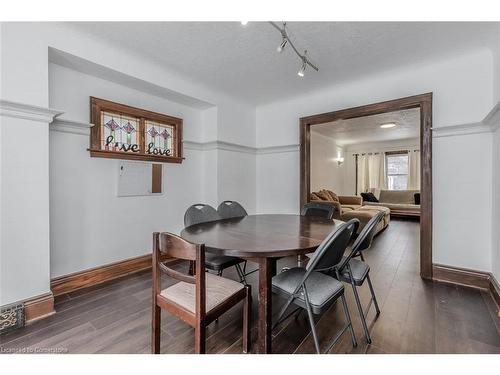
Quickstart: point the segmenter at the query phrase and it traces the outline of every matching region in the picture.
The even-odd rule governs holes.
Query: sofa
[[[420,194],[420,190],[383,190],[371,189],[371,191],[378,200],[378,202],[370,202],[364,201],[363,206],[381,206],[389,208],[391,212],[391,215],[398,216],[404,216],[419,217],[421,212],[420,207],[419,201],[415,202],[415,194]]]
[[[384,229],[389,225],[390,219],[390,209],[382,206],[371,205],[369,206],[364,206],[363,203],[362,198],[357,196],[339,196],[330,190],[324,189],[310,194],[310,201],[320,203],[329,204],[335,207],[335,211],[334,218],[340,220],[347,221],[353,218],[357,218],[360,222],[358,233],[363,229],[370,219],[380,211],[384,212],[384,218],[377,227],[376,232],[377,233]]]

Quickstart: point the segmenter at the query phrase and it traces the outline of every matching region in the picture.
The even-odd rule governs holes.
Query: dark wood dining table
[[[198,224],[185,228],[181,233],[182,237],[192,242],[205,244],[206,250],[216,254],[232,256],[255,262],[259,265],[258,348],[258,353],[272,353],[272,288],[271,281],[276,272],[276,263],[277,259],[289,256],[306,254],[314,251],[332,230],[343,222],[342,221],[296,215],[262,214],[264,215],[252,215]]]

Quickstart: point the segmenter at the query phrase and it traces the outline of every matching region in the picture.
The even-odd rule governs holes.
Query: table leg
[[[305,262],[305,257],[306,259],[305,255],[298,255],[297,258],[297,266],[299,267],[303,267]]]
[[[276,261],[271,258],[263,258],[259,260],[259,303],[258,342],[258,353],[263,354],[272,353],[271,345],[272,339],[272,288],[271,283],[272,277],[275,273],[276,265]]]

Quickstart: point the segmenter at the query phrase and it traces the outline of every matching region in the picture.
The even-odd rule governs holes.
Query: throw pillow
[[[363,198],[363,201],[370,202],[379,202],[379,201],[374,195],[372,192],[369,192],[365,193],[361,193],[361,197]]]
[[[322,190],[318,192],[316,192],[316,194],[319,198],[321,200],[328,201],[330,198],[328,194],[323,190]]]
[[[420,205],[420,193],[415,193],[414,196],[414,204],[416,205]]]
[[[314,200],[321,200],[317,195],[317,193],[316,192],[312,192],[310,195],[310,199],[313,201]]]
[[[339,202],[339,198],[338,198],[337,194],[330,190],[325,190],[329,196],[330,197],[329,201]]]

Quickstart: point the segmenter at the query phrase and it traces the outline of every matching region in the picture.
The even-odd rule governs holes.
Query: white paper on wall
[[[158,195],[152,192],[152,164],[145,162],[121,161],[118,164],[118,172],[117,195],[119,197],[134,196],[139,196]]]

